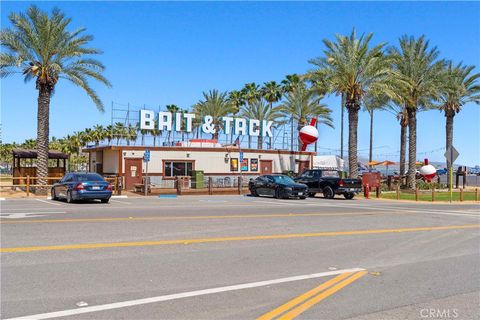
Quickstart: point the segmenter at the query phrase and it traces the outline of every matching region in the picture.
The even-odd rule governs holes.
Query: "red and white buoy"
[[[316,118],[313,118],[310,124],[301,128],[299,134],[299,140],[300,140],[302,144],[301,151],[305,151],[307,146],[312,143],[316,142],[319,136],[318,130],[315,127],[316,122]]]
[[[424,159],[424,164],[420,169],[419,171],[422,176],[429,182],[433,181],[432,180],[436,175],[437,170],[436,169],[434,166],[429,164],[428,159]]]

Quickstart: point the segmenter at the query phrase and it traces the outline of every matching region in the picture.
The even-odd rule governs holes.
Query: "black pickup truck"
[[[304,184],[308,186],[309,196],[312,197],[317,193],[322,192],[325,198],[332,199],[337,194],[341,194],[347,199],[352,199],[356,193],[362,192],[362,183],[361,179],[344,179],[340,178],[340,172],[333,170],[311,169],[303,172],[301,175],[294,179],[296,182]]]

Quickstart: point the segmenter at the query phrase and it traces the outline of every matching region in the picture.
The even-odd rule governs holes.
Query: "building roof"
[[[14,157],[21,158],[37,158],[37,151],[34,149],[14,149],[12,152]],[[59,151],[55,150],[49,150],[49,154],[48,155],[49,159],[68,159],[69,157],[68,155]]]

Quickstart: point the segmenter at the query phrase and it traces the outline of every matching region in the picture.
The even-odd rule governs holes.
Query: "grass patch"
[[[435,192],[435,201],[450,201],[450,192]],[[432,197],[431,190],[427,192],[419,192],[419,201],[432,201]],[[400,200],[411,200],[415,201],[415,193],[410,193],[400,192]],[[475,192],[464,192],[464,201],[475,201]],[[385,199],[396,200],[397,196],[395,192],[393,193],[382,193],[381,198]],[[453,192],[452,201],[460,201],[460,192]]]

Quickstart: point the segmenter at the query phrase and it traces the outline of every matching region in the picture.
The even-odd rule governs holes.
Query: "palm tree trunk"
[[[402,183],[403,184],[404,183],[403,176],[405,175],[406,159],[406,154],[407,126],[405,126],[401,125],[401,132],[400,151],[400,175]]]
[[[141,143],[143,147],[145,144],[145,136],[143,133],[141,136]]]
[[[453,130],[454,118],[455,114],[454,110],[448,109],[445,110],[446,124],[446,150],[448,150],[452,147],[453,143]],[[450,173],[450,168],[452,167],[452,163],[447,160],[447,168],[448,176]],[[450,180],[448,177],[447,182],[448,187],[450,187]]]
[[[251,149],[251,136],[248,136],[248,149]]]
[[[411,108],[407,110],[408,117],[409,135],[409,158],[407,180],[407,184],[410,189],[415,189],[416,185],[416,110]]]
[[[260,134],[257,138],[257,148],[259,149],[263,149],[263,138]]]
[[[374,113],[373,108],[370,112],[370,137],[369,154],[369,162],[372,162],[373,158],[372,160],[373,141],[373,115]]]
[[[49,108],[51,92],[47,87],[40,86],[38,98],[37,125],[37,170],[36,175],[41,178],[38,180],[38,184],[43,185],[48,185],[47,179],[41,179],[48,176],[48,168],[49,134]],[[45,188],[39,188],[39,193],[46,193],[47,189]]]
[[[347,107],[348,111],[349,125],[349,146],[348,144],[349,152],[348,156],[349,160],[349,174],[350,178],[358,178],[358,165],[357,146],[357,142],[358,118],[358,114],[360,107],[355,105],[351,107]]]
[[[344,152],[343,146],[344,136],[344,114],[345,100],[345,96],[342,92],[341,101],[341,122],[340,143],[340,156],[343,160]]]

